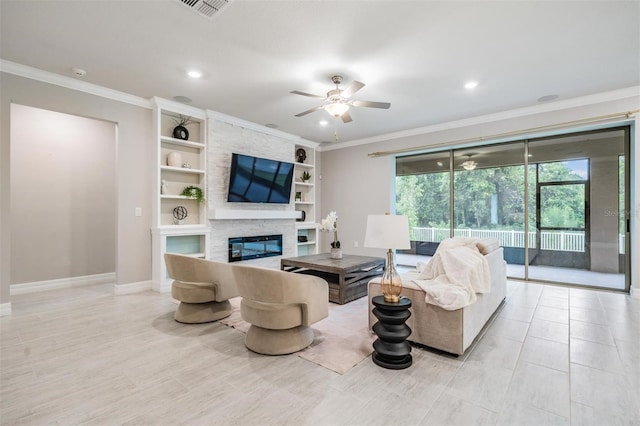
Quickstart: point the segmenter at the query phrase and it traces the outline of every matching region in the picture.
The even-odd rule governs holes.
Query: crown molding
[[[152,109],[153,105],[150,100],[123,92],[107,88],[83,81],[24,65],[1,59],[0,60],[0,71],[11,74],[43,82],[94,95],[113,100],[145,108]]]
[[[205,110],[189,105],[175,101],[169,100],[163,98],[157,97],[152,97],[151,101],[154,106],[160,109],[166,109],[174,111],[179,111],[192,117],[204,120],[207,118]]]
[[[329,146],[322,146],[317,149],[320,152],[346,148],[407,137],[416,136],[470,126],[523,117],[538,114],[562,110],[640,96],[640,86],[632,86],[632,87],[578,97],[546,104],[520,108],[453,121],[440,123],[423,127],[385,134]]]
[[[277,137],[287,140],[293,143],[316,149],[320,144],[295,135],[265,126],[212,110],[207,109],[206,112],[208,118],[220,121],[225,123]]]

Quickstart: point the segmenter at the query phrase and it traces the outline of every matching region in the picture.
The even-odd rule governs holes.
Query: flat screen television
[[[233,153],[230,171],[230,177],[227,201],[232,202],[289,204],[290,200],[294,169],[293,163],[274,160]]]

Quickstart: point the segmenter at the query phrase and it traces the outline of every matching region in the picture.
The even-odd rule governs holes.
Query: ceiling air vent
[[[204,16],[211,18],[219,12],[233,0],[180,0],[180,2],[186,5],[195,11]]]

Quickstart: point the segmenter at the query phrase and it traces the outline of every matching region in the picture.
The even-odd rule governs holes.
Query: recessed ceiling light
[[[478,86],[478,82],[476,81],[468,81],[468,82],[464,84],[464,88],[468,90],[470,90],[475,88]]]
[[[74,75],[80,77],[82,77],[86,75],[86,70],[79,68],[72,68],[71,70]]]
[[[273,129],[277,129],[278,127],[278,125],[274,123],[267,123],[266,125],[265,123],[265,127],[271,128]]]
[[[323,127],[328,125],[328,121],[326,120],[321,120],[320,122],[319,120],[319,125],[322,126],[323,126]]]
[[[188,71],[188,76],[195,79],[200,78],[202,75],[203,74],[199,71],[195,70]]]
[[[539,102],[548,102],[554,100],[558,98],[558,95],[554,94],[550,95],[546,95],[541,97],[536,100]]]
[[[188,103],[192,102],[192,99],[188,97],[180,95],[176,95],[178,96],[174,96],[173,99],[178,102],[184,103]]]

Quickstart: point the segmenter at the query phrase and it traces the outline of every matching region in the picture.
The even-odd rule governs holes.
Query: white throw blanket
[[[491,285],[489,267],[486,257],[481,254],[477,247],[478,239],[472,238],[453,238],[442,241],[431,260],[427,264],[419,262],[417,268],[420,275],[414,282],[426,292],[425,301],[448,310],[455,310],[471,304],[477,300],[476,293],[489,293]]]

